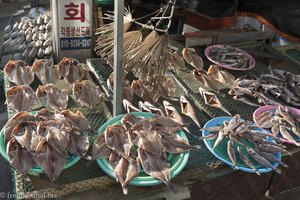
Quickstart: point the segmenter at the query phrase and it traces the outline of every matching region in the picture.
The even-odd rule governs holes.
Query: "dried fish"
[[[65,110],[60,112],[60,114],[61,114],[70,122],[73,127],[82,131],[90,131],[91,127],[89,122],[85,117],[80,111],[78,111],[75,113],[69,110]]]
[[[36,151],[37,158],[36,159],[37,164],[41,167],[43,171],[49,178],[51,182],[56,183],[57,180],[60,174],[64,168],[65,163],[66,165],[67,159],[63,157],[62,157],[60,153],[55,150],[46,140],[41,140],[41,141],[38,145]]]
[[[220,90],[221,83],[220,83],[217,81],[213,79],[206,74],[206,71],[202,70],[203,69],[199,70],[195,70],[194,68],[193,72],[194,78],[197,80],[203,85],[207,87],[207,89],[217,92]]]
[[[126,129],[121,125],[112,125],[108,127],[107,127],[104,134],[105,134],[105,141],[106,145],[110,148],[116,153],[120,156],[121,156],[128,160],[129,162],[133,162],[133,159],[129,157],[130,150],[132,146],[132,144],[130,143],[126,134]]]
[[[182,54],[184,59],[187,63],[191,65],[196,69],[202,69],[204,64],[203,65],[203,61],[201,57],[197,55],[196,50],[193,48],[185,48],[182,50]]]
[[[200,122],[198,121],[196,112],[194,108],[190,102],[185,96],[181,96],[180,99],[181,110],[182,114],[183,114],[189,117],[196,123],[198,127],[201,127]]]
[[[167,152],[174,154],[178,153],[182,153],[186,151],[192,150],[196,150],[201,148],[201,146],[199,145],[192,146],[185,140],[177,135],[173,134],[168,134],[170,135],[163,135],[163,141],[162,139],[163,146]]]
[[[138,158],[140,161],[145,172],[150,175],[160,180],[168,186],[172,191],[176,192],[175,186],[170,183],[170,164],[165,160],[163,160],[139,148],[138,151]]]
[[[60,62],[58,65],[59,66],[59,70],[61,74],[68,83],[72,84],[76,82],[77,80],[81,80],[83,78],[84,74],[85,73],[80,64],[78,60],[72,58],[68,58],[64,57]]]
[[[42,121],[38,123],[37,130],[38,134],[42,136],[47,142],[47,144],[48,144],[58,152],[62,155],[60,156],[67,158],[67,152],[66,150],[69,142],[69,138],[70,134],[69,133],[69,129],[67,129],[63,123],[55,120],[49,120],[47,121]]]
[[[53,61],[50,59],[42,59],[38,60],[37,58],[33,64],[33,68],[32,68],[34,72],[44,85],[45,84],[50,84],[50,83],[54,84],[58,81],[60,80],[61,76],[59,72],[59,69],[57,65],[53,65]]]
[[[91,154],[92,159],[98,159],[105,158],[109,158],[109,157],[112,152],[112,150],[106,145],[105,140],[104,133],[102,133],[98,135],[93,145],[92,156]]]
[[[239,169],[236,163],[236,157],[234,148],[233,141],[229,140],[228,139],[227,146],[227,153],[229,157],[229,158],[234,165],[235,167],[235,169]]]
[[[261,175],[259,171],[254,165],[251,161],[242,150],[241,147],[239,147],[238,145],[237,150],[239,154],[240,159],[248,166],[253,169],[256,173],[257,175]]]
[[[211,92],[206,91],[204,88],[199,87],[199,91],[201,95],[204,99],[205,100],[205,104],[206,104],[213,107],[221,109],[223,111],[231,116],[231,114],[221,103],[215,94]]]
[[[17,171],[21,174],[24,175],[30,171],[35,165],[35,163],[32,153],[27,150],[20,145],[15,139],[11,139],[8,143],[6,149],[6,150],[10,163],[14,168]]]
[[[263,166],[269,168],[273,169],[275,171],[280,174],[283,172],[279,169],[274,167],[270,162],[260,155],[253,149],[251,148],[247,148],[247,151],[252,158],[257,162]]]
[[[126,113],[135,112],[140,112],[142,111],[137,108],[130,102],[126,99],[123,99],[123,105],[124,109],[128,112]]]
[[[78,131],[74,130],[73,131],[69,133],[69,141],[67,146],[68,152],[72,154],[73,155],[81,156],[81,157],[85,155],[87,152],[89,148],[90,143],[88,137],[84,134]]]
[[[31,87],[26,85],[21,85],[23,86],[14,86],[10,88],[6,91],[6,100],[7,106],[14,110],[18,112],[22,111],[26,111],[33,107],[36,103],[37,100],[36,99],[35,94]]]
[[[32,121],[35,121],[35,117],[32,115],[24,111],[23,112],[19,112],[17,113],[8,120],[4,128],[5,129],[4,134],[4,140],[6,144],[11,138],[12,140],[13,136],[12,132],[15,127],[20,123]]]
[[[5,66],[4,70],[9,80],[17,85],[28,85],[32,83],[34,79],[34,74],[32,71],[30,66],[26,66],[26,64],[25,62],[20,60],[14,61],[10,60]]]
[[[41,85],[37,88],[36,95],[37,98],[41,105],[45,107],[45,108],[62,110],[67,108],[68,102],[68,95],[67,90],[60,90],[58,87],[58,86],[51,84],[46,84],[48,85],[41,86]]]
[[[78,79],[73,85],[73,94],[75,98],[80,104],[82,106],[86,106],[91,109],[95,108],[100,101],[102,94],[100,87],[95,85],[94,83],[88,80],[84,80],[80,81]]]
[[[35,152],[37,146],[41,139],[41,137],[37,132],[37,125],[35,122],[31,122],[27,121],[27,122],[20,123],[13,129],[12,134],[14,137],[22,147],[26,148],[29,151],[33,153]]]
[[[222,70],[216,65],[210,65],[209,69],[208,67],[207,75],[211,77],[215,80],[220,82],[221,84],[222,82],[222,89],[229,88],[231,88],[234,83],[235,79],[235,77],[233,75],[228,72],[224,70]]]

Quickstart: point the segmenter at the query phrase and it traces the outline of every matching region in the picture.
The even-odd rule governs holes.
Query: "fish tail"
[[[90,161],[93,160],[92,156],[86,155],[85,155],[81,158],[83,158]]]
[[[128,194],[128,189],[126,185],[122,185],[123,194],[126,195]]]
[[[282,174],[282,170],[278,169],[279,168],[274,168],[274,171],[278,173],[278,174]]]
[[[91,167],[92,163],[93,165],[94,160],[89,160],[86,164],[87,167]]]
[[[196,145],[192,146],[193,148],[194,149],[201,149],[201,145]]]
[[[175,185],[171,183],[168,183],[167,185],[174,193],[178,193],[176,192],[178,191]]]
[[[262,174],[256,169],[255,168],[255,173],[260,176]]]

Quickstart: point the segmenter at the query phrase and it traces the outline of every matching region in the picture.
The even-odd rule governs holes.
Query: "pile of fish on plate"
[[[7,89],[6,94],[7,99],[6,102],[9,108],[10,108],[17,112],[23,111],[27,111],[37,105],[40,105],[46,108],[62,110],[67,108],[68,102],[68,91],[60,89],[56,84],[63,76],[65,81],[73,86],[72,92],[75,99],[79,102],[81,106],[86,106],[91,109],[95,108],[100,101],[101,95],[102,93],[99,87],[89,80],[81,80],[85,74],[85,66],[77,60],[72,58],[63,58],[58,65],[54,65],[52,60],[48,59],[44,59],[36,60],[32,66],[28,66],[25,62],[20,60],[14,61],[10,60],[5,66],[4,70],[8,79],[16,85]],[[40,85],[34,93],[33,89],[29,86],[34,80],[34,74],[37,76],[43,85]]]
[[[193,120],[198,127],[202,127],[197,117],[197,114],[195,109],[189,99],[185,96],[181,96],[179,100],[180,102],[181,115],[178,111],[177,110],[170,102],[169,102],[165,100],[163,102],[163,106],[165,111],[164,113],[162,109],[158,107],[157,107],[149,102],[145,101],[144,102],[140,101],[138,103],[138,108],[133,105],[132,103],[125,99],[123,100],[123,104],[124,108],[128,113],[133,112],[147,112],[152,113],[157,115],[166,116],[181,124],[185,124],[185,123],[182,117],[181,114],[182,114],[187,116]]]
[[[218,45],[210,48],[209,54],[208,57],[220,65],[228,66],[234,68],[238,68],[243,69],[248,68],[253,65],[253,60],[247,57],[244,52],[234,47],[226,45]]]
[[[19,21],[16,22],[12,25],[7,25],[4,30],[5,35],[4,36],[4,41],[3,45],[6,49],[6,47],[16,48],[22,52],[22,58],[30,61],[35,58],[40,58],[49,57],[52,52],[52,22],[51,17],[45,14],[39,16],[36,18],[24,17]]]
[[[240,78],[236,79],[235,83],[229,92],[230,95],[233,95],[235,100],[238,100],[250,105],[259,107],[259,104],[265,105],[272,104],[276,104],[277,99],[282,101],[287,104],[295,106],[300,106],[300,76],[291,73],[283,70],[278,69],[274,69],[270,67],[269,69],[269,73],[265,73],[257,77],[252,79]],[[258,103],[253,102],[253,98],[257,99]]]
[[[227,146],[227,153],[231,162],[235,166],[235,170],[240,168],[237,164],[237,156],[248,166],[252,169],[258,174],[260,174],[258,170],[255,166],[255,162],[263,167],[270,168],[279,173],[281,173],[281,170],[273,167],[272,162],[278,162],[285,167],[288,167],[281,160],[277,158],[274,154],[278,152],[291,154],[285,149],[285,147],[280,144],[270,141],[266,139],[267,136],[274,137],[266,131],[262,131],[259,127],[252,122],[241,119],[240,115],[236,115],[229,121],[224,121],[223,124],[217,126],[204,128],[201,130],[206,130],[210,132],[208,135],[204,136],[204,139],[211,140],[215,140],[213,147],[214,149],[223,142],[226,137],[228,139]],[[253,159],[248,159],[251,157]]]
[[[168,117],[157,115],[152,118],[148,118],[138,117],[131,114],[127,114],[122,117],[121,121],[122,125],[118,124],[114,124],[107,127],[104,133],[101,133],[94,141],[91,159],[108,159],[109,163],[112,167],[117,181],[122,185],[123,193],[128,194],[127,185],[134,177],[138,176],[139,172],[143,169],[145,173],[163,182],[175,192],[174,184],[173,186],[170,182],[170,163],[167,157],[167,153],[172,154],[176,154],[200,148],[199,146],[192,146],[185,140],[176,134],[184,125],[177,122]]]
[[[89,121],[85,118],[83,114],[78,111],[76,113],[69,110],[66,110],[54,112],[48,109],[42,109],[34,115],[25,111],[17,113],[9,120],[5,126],[4,139],[6,146],[6,152],[8,156],[10,164],[25,178],[29,180],[26,174],[35,166],[38,165],[49,178],[51,182],[56,183],[56,181],[63,169],[69,158],[73,156],[83,156],[86,154],[89,147],[89,141],[86,133],[90,131],[90,126]]]
[[[295,140],[294,137],[300,138],[300,115],[296,112],[295,112],[288,107],[279,105],[276,109],[272,110],[266,111],[256,116],[254,120],[255,120],[259,127],[270,129],[274,137],[279,137],[279,133],[284,139],[279,139],[283,142],[286,142],[300,146],[300,143]]]

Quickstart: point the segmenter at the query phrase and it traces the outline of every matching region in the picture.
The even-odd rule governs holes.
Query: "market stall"
[[[132,199],[144,196],[177,199],[191,198],[188,188],[200,182],[220,180],[228,174],[240,174],[239,181],[243,176],[257,181],[264,179],[261,186],[253,189],[261,192],[254,199],[269,190],[276,173],[285,173],[286,164],[280,160],[288,154],[297,155],[299,143],[298,119],[299,95],[296,89],[299,85],[298,66],[282,57],[278,57],[265,42],[214,45],[197,49],[185,47],[168,34],[176,1],[171,0],[151,16],[145,24],[132,18],[130,10],[124,10],[123,1],[115,1],[115,11],[118,15],[107,14],[107,18],[116,21],[115,26],[111,23],[96,30],[97,35],[95,51],[99,58],[89,58],[83,64],[74,57],[62,58],[56,61],[44,59],[36,60],[32,65],[22,61],[9,61],[5,67],[5,87],[9,117],[9,121],[2,131],[1,154],[14,166],[16,191],[20,198],[41,194],[53,194],[57,198],[92,189],[103,190],[112,198],[127,198]],[[73,50],[58,46],[54,51],[70,54]],[[34,149],[32,139],[28,147],[28,133],[38,143]],[[130,30],[129,26],[134,23],[143,29]],[[29,157],[33,155],[32,160],[25,160],[24,156],[18,157],[19,153]],[[20,166],[20,161],[28,164],[27,168]],[[117,180],[122,185],[112,186]],[[280,125],[275,133],[276,122]],[[125,115],[126,111],[134,115]]]

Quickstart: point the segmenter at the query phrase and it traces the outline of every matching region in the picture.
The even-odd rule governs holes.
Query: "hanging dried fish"
[[[140,112],[142,111],[137,108],[130,102],[126,99],[123,99],[123,105],[124,109],[128,112],[126,113],[135,112]]]
[[[182,52],[183,57],[186,62],[191,65],[196,69],[202,69],[204,64],[203,65],[203,61],[201,57],[197,55],[195,49],[193,48],[184,48]]]
[[[213,107],[218,108],[222,110],[226,113],[230,115],[231,117],[231,114],[221,103],[215,94],[211,92],[206,91],[204,88],[199,87],[199,91],[201,95],[204,99],[205,100],[205,104],[206,104]]]

